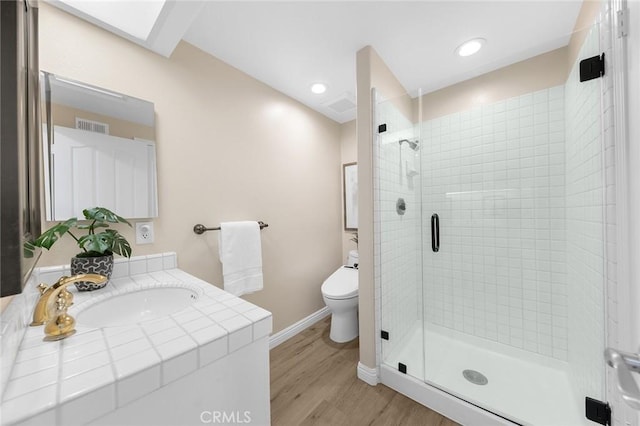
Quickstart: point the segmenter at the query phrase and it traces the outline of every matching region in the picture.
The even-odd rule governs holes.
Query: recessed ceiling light
[[[478,52],[486,42],[486,40],[481,38],[475,38],[464,43],[458,47],[457,47],[455,51],[459,56],[463,57],[470,56]]]
[[[321,94],[327,91],[327,86],[324,84],[322,83],[315,83],[311,85],[311,91],[315,94]]]

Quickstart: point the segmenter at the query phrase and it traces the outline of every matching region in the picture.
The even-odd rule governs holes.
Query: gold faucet
[[[79,281],[87,281],[100,284],[106,281],[108,278],[97,274],[81,274],[70,277],[66,276],[61,277],[56,283],[48,287],[44,284],[40,284],[38,288],[41,294],[34,311],[33,320],[30,325],[35,326],[45,323],[45,341],[53,341],[63,339],[75,333],[75,322],[74,318],[67,314],[67,310],[73,303],[73,295],[65,289],[69,285]]]

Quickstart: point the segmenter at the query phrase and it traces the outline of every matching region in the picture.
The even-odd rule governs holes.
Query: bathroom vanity
[[[132,424],[138,425],[269,424],[269,337],[272,327],[271,313],[230,294],[177,268],[176,253],[142,256],[117,260],[111,281],[105,289],[92,292],[78,292],[70,286],[75,302],[68,312],[76,318],[76,334],[59,341],[43,342],[43,326],[27,327],[38,294],[34,287],[38,281],[51,285],[62,275],[70,275],[65,267],[38,268],[24,293],[18,296],[2,315],[2,425],[65,425],[88,424],[99,425]]]

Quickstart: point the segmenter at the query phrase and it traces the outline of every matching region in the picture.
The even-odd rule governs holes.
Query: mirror
[[[343,165],[343,193],[344,215],[344,226],[346,231],[354,231],[358,229],[358,198],[357,163],[348,163]]]
[[[44,102],[43,115],[43,145],[46,219],[52,221],[66,220],[71,217],[83,217],[82,209],[98,206],[105,207],[126,218],[149,218],[158,216],[157,199],[157,178],[155,136],[155,116],[153,103],[92,85],[41,71],[42,98]]]

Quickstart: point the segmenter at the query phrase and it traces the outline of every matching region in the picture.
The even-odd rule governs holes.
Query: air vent
[[[338,98],[324,104],[327,107],[338,113],[343,113],[356,108],[356,104],[353,97],[350,93],[346,93]]]
[[[98,133],[108,135],[109,133],[109,125],[105,123],[98,122],[76,117],[76,129],[78,129]]]

